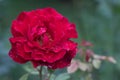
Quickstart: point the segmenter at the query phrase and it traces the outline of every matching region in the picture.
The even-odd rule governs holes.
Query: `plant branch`
[[[39,74],[40,80],[42,80],[42,67],[43,69],[42,65],[38,71],[39,71]]]

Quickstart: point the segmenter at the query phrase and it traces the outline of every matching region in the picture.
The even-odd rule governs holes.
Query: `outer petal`
[[[46,62],[46,56],[44,56],[45,52],[41,50],[34,50],[32,54],[32,60],[38,61],[42,61]]]
[[[29,18],[28,12],[21,12],[19,16],[18,15],[17,19],[12,22],[11,33],[12,31],[13,36],[16,36],[14,37],[18,36],[18,37],[22,35],[23,36],[25,36],[27,32],[29,23],[30,23],[30,16]]]
[[[67,29],[67,34],[66,35],[70,38],[77,38],[78,36],[75,26],[75,24],[70,24],[68,30]]]
[[[14,61],[22,64],[27,62],[28,61],[18,55],[17,54],[15,49],[11,49],[9,53],[9,55]]]
[[[69,66],[73,57],[75,56],[76,52],[76,47],[74,50],[70,51],[67,52],[64,56],[64,57],[57,61],[53,63],[45,62],[41,60],[37,61],[36,60],[32,60],[33,66],[36,67],[40,65],[43,66],[47,66],[52,69],[63,68]]]
[[[50,52],[51,51],[47,52],[43,51],[39,50],[40,51],[34,51],[32,55],[33,60],[39,61],[40,60],[44,62],[51,63],[57,62],[56,61],[61,59],[62,58],[63,58],[66,53],[66,51],[64,50],[59,51],[58,53]]]
[[[18,55],[25,59],[26,60],[31,60],[32,59],[31,56],[32,52],[25,52],[24,47],[23,45],[25,44],[16,44],[16,50],[17,48],[16,52],[17,50],[17,55]]]
[[[62,45],[65,50],[69,51],[77,48],[77,43],[76,43],[72,41],[68,40],[69,41],[65,41]]]
[[[26,60],[31,60],[31,52],[30,51],[26,51],[26,53],[24,48],[26,47],[23,45],[26,45],[25,42],[26,44],[26,40],[24,38],[18,37],[20,38],[10,38],[10,42],[12,43],[12,48],[14,48],[16,53],[17,53],[18,57],[19,55],[20,57],[25,59]]]
[[[52,66],[48,67],[54,69],[59,68],[63,68],[69,66],[73,57],[76,55],[76,50],[75,49],[71,51],[68,51],[64,57],[60,60],[55,62],[55,63],[52,64]]]
[[[58,13],[55,9],[48,7],[46,8],[36,10],[38,14],[48,16],[61,16],[62,18],[62,15]]]
[[[23,43],[27,41],[24,37],[12,37],[9,39],[12,44],[14,44],[18,42]]]
[[[21,23],[17,21],[13,21],[12,25],[11,30],[13,36],[15,37],[19,36],[17,37],[24,36],[24,27],[22,26],[25,26]]]
[[[58,53],[50,52],[44,56],[46,56],[46,59],[48,63],[52,63],[57,61],[64,57],[64,56],[66,53],[66,51],[64,50],[59,51]]]

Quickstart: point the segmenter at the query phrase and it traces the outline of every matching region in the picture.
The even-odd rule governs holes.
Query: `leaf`
[[[94,54],[93,57],[94,59],[105,60],[106,60],[106,56],[102,56]]]
[[[74,60],[72,60],[71,65],[67,68],[67,72],[70,73],[75,73],[73,72],[77,71],[78,67],[78,61]]]
[[[58,75],[55,80],[68,80],[70,77],[68,73],[63,73],[59,75]]]
[[[38,75],[40,73],[35,69],[33,68],[28,65],[25,65],[23,68],[29,73],[34,75]]]
[[[92,78],[92,74],[87,74],[89,75],[85,76],[85,80],[94,80]]]
[[[112,63],[115,64],[118,62],[112,57],[108,57],[107,60]]]
[[[50,78],[50,80],[55,80],[55,76],[56,77],[53,73]]]
[[[87,63],[79,62],[79,69],[83,71],[87,71],[89,67],[89,65]]]
[[[94,67],[94,68],[99,69],[101,65],[101,60],[95,59],[94,59],[92,63]]]
[[[116,64],[117,62],[113,57],[109,56],[110,57],[106,56],[102,56],[94,54],[93,57],[94,59],[105,60],[111,62],[111,63]]]
[[[27,72],[26,74],[25,74],[22,76],[21,77],[19,80],[27,80],[29,75]]]

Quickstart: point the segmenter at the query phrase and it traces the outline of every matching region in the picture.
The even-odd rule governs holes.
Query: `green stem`
[[[81,48],[83,49],[83,62],[86,62],[86,48],[85,47]]]
[[[50,80],[51,77],[55,70],[49,69],[48,68],[49,73],[48,80]]]
[[[40,80],[42,80],[42,67],[41,65],[39,72],[39,74]]]
[[[52,75],[52,74],[51,72],[48,78],[48,80],[50,80],[50,79]]]

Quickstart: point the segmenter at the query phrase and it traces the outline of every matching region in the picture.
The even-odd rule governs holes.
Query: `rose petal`
[[[27,62],[28,61],[23,58],[17,55],[16,51],[13,49],[11,49],[9,53],[9,55],[14,61],[22,64]]]

